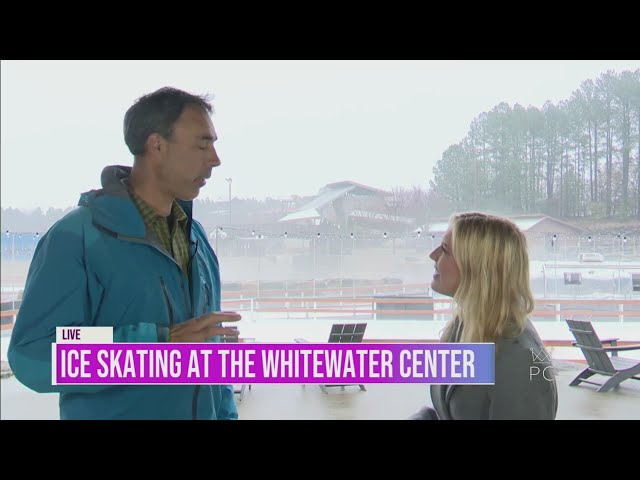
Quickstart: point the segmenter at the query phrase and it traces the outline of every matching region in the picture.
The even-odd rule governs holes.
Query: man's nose
[[[212,153],[209,158],[209,164],[210,164],[212,168],[217,167],[221,165],[221,162],[219,157],[215,149],[213,149]]]

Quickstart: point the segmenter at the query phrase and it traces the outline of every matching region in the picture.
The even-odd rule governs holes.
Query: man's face
[[[432,290],[447,296],[453,297],[457,290],[460,283],[460,273],[452,252],[452,231],[449,229],[443,238],[442,243],[430,253],[430,258],[435,261],[435,271],[431,285]]]
[[[194,106],[187,106],[174,125],[172,137],[164,142],[165,148],[158,164],[158,179],[171,196],[178,199],[188,201],[192,200],[198,196],[202,187],[206,184],[206,179],[210,178],[212,169],[220,165],[221,163],[214,146],[217,136],[210,117],[206,111]]]

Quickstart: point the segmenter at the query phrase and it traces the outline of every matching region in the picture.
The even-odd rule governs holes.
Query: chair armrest
[[[603,344],[607,344],[607,343],[611,344],[612,347],[616,347],[617,345],[617,340],[618,342],[619,338],[609,338],[607,339],[600,339],[600,342]],[[577,341],[576,343],[575,341],[571,343],[573,347],[574,346],[577,346]]]
[[[636,350],[640,350],[640,344],[636,344],[632,345],[619,346],[607,347],[603,347],[603,350],[610,352],[627,351]]]

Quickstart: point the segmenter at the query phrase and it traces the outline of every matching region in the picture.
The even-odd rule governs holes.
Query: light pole
[[[231,190],[232,178],[230,177],[226,177],[225,179],[228,183],[229,192],[228,196],[229,200],[228,208],[229,214],[229,228],[231,225]]]

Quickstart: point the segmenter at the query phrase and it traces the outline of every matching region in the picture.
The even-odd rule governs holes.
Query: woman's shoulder
[[[544,345],[535,327],[529,318],[527,320],[524,329],[520,335],[512,337],[503,338],[496,342],[496,360],[507,357],[512,361],[520,360],[520,363],[531,364],[535,358],[539,357]]]

